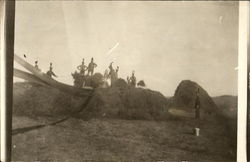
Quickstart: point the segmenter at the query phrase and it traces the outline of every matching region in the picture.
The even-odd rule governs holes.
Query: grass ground
[[[179,161],[183,160],[192,161],[226,162],[235,161],[234,149],[231,144],[231,140],[227,135],[227,131],[225,127],[215,121],[204,121],[200,122],[201,136],[196,137],[192,134],[192,130],[196,124],[196,121],[192,119],[182,119],[166,121],[123,120],[117,119],[92,119],[88,121],[84,121],[80,119],[70,118],[70,119],[57,125],[44,127],[39,129],[35,129],[28,132],[13,135],[13,161],[50,161],[57,162],[65,161],[69,162],[86,161],[175,161]],[[43,123],[49,122],[51,119],[41,118],[33,119],[29,117],[21,116],[13,116],[13,129],[28,127]]]

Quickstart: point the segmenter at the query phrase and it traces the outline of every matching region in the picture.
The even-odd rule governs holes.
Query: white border
[[[237,136],[237,162],[246,162],[247,160],[247,151],[246,153],[247,145],[247,114],[247,87],[248,89],[247,82],[247,48],[249,22],[249,2],[247,1],[240,1],[239,6],[239,19],[238,48],[238,114],[237,129],[238,127]]]

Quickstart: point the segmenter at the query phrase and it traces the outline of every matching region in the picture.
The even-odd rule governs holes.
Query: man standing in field
[[[195,106],[195,118],[198,119],[200,118],[200,105],[199,92],[199,87],[196,92]]]

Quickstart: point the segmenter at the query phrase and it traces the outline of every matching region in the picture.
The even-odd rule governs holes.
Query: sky
[[[159,91],[166,96],[170,96],[174,95],[175,89],[182,80],[191,80],[196,82],[204,88],[211,96],[228,95],[237,95],[237,71],[238,55],[237,51],[238,41],[238,2],[224,2],[212,1],[208,2],[160,1],[153,2],[147,1],[31,1],[17,1],[16,8],[15,41],[15,53],[21,56],[26,53],[27,59],[30,63],[34,64],[35,60],[39,60],[39,66],[45,73],[48,69],[49,63],[52,62],[54,67],[54,72],[59,76],[56,80],[73,85],[73,80],[70,74],[76,70],[76,66],[80,65],[83,58],[86,64],[90,62],[91,57],[93,57],[98,66],[94,71],[103,73],[108,67],[110,62],[114,62],[114,67],[119,66],[119,77],[126,79],[134,69],[137,80],[144,80],[148,88]],[[16,64],[15,67],[22,68]]]

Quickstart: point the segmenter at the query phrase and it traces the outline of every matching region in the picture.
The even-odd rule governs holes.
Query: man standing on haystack
[[[116,72],[113,67],[112,65],[113,63],[112,61],[109,66],[110,71],[109,74],[111,81],[111,87],[113,85],[116,80]]]
[[[50,63],[49,72],[48,70],[46,74],[50,77],[55,76],[53,77],[57,77],[57,76],[53,71],[52,63]]]
[[[119,67],[118,65],[115,72],[115,76],[116,80],[118,79],[118,75]]]
[[[200,105],[199,92],[199,87],[196,92],[195,106],[195,118],[198,119],[200,118]]]
[[[94,68],[98,67],[97,66],[96,62],[95,64],[94,61],[93,57],[92,56],[91,61],[88,66],[88,75],[91,74],[91,76],[92,76],[94,72]]]
[[[34,67],[39,71],[41,71],[38,66],[38,61],[35,61],[35,66]]]
[[[85,74],[86,69],[87,71],[87,67],[84,63],[84,59],[82,59],[82,64],[77,67],[77,68],[80,72],[80,73],[83,77]]]
[[[130,82],[131,86],[136,87],[136,83],[135,70],[134,72],[133,70],[132,75],[130,78]]]

